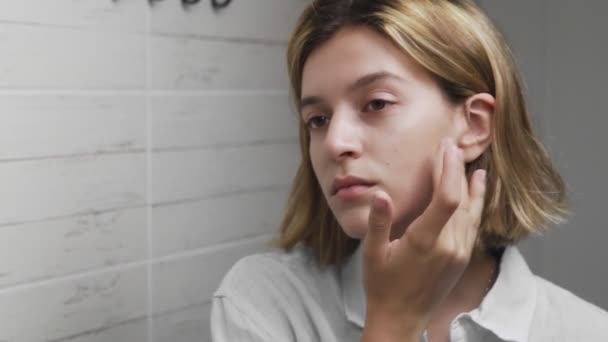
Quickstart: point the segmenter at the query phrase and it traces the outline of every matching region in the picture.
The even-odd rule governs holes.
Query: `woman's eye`
[[[313,129],[322,127],[329,119],[325,116],[316,116],[311,118],[306,122],[306,126],[310,129]]]
[[[368,109],[372,111],[378,111],[384,109],[387,104],[390,102],[382,99],[374,99],[367,104],[366,109]]]

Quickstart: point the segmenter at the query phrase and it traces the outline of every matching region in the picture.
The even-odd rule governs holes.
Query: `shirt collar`
[[[492,332],[504,341],[524,342],[528,337],[533,314],[535,309],[537,292],[535,278],[517,247],[511,245],[505,249],[500,262],[499,274],[494,285],[482,301],[478,308],[457,317],[468,316],[478,325]],[[340,276],[345,315],[349,321],[363,329],[364,324],[366,307],[365,302],[365,295],[362,282],[362,244],[361,244],[345,264],[341,271]]]

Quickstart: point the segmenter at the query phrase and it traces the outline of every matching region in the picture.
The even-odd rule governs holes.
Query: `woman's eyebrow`
[[[347,91],[352,92],[358,89],[375,82],[380,80],[387,79],[395,80],[401,82],[406,82],[406,80],[400,76],[394,74],[387,71],[381,71],[365,75],[358,79],[350,85],[348,86]],[[323,99],[319,96],[307,96],[301,99],[299,108],[300,112],[307,106],[318,104],[323,102]]]
[[[348,87],[348,92],[352,92],[358,89],[377,81],[386,79],[399,81],[400,82],[406,82],[406,80],[400,76],[394,74],[387,71],[381,71],[365,75],[354,82]]]
[[[299,109],[300,113],[301,113],[305,107],[318,104],[323,102],[323,100],[321,97],[317,96],[308,96],[301,99]]]

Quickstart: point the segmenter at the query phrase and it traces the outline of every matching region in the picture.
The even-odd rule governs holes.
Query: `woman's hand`
[[[386,192],[379,191],[375,194],[369,218],[369,230],[363,242],[364,285],[367,303],[366,327],[363,334],[364,340],[389,341],[393,336],[401,341],[417,340],[427,324],[433,311],[444,300],[461,277],[471,258],[483,207],[485,188],[485,170],[476,170],[469,185],[467,181],[461,151],[449,140],[445,140],[442,144],[433,176],[434,188],[432,200],[423,213],[410,225],[399,239],[389,240],[392,221],[392,201]]]

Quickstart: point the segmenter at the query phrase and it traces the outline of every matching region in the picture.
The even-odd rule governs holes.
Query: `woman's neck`
[[[499,262],[498,257],[488,253],[475,253],[472,257],[462,276],[445,300],[440,306],[434,316],[442,316],[444,321],[449,318],[449,322],[460,313],[471,311],[479,306],[497,278],[499,271]]]

